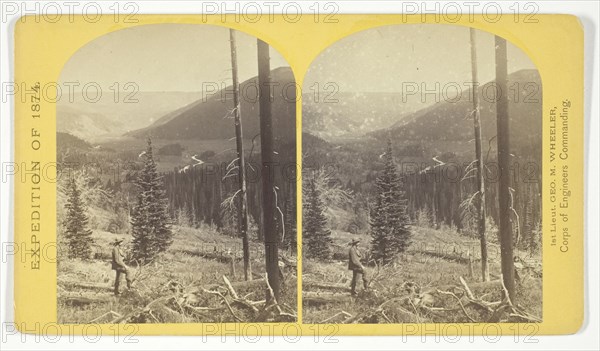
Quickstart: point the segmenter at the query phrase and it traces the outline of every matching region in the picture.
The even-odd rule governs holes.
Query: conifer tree
[[[303,212],[304,216],[303,234],[304,250],[306,257],[320,259],[324,260],[330,258],[331,254],[331,250],[330,246],[333,242],[331,238],[331,232],[327,227],[327,219],[325,215],[325,206],[321,198],[319,190],[312,179],[308,184],[309,187],[306,196],[306,205]]]
[[[74,178],[70,178],[68,189],[68,197],[67,204],[65,205],[67,212],[64,224],[66,229],[66,236],[69,248],[69,257],[74,258],[89,259],[92,251],[91,246],[93,243],[92,232],[88,227],[88,217],[86,213],[87,208],[81,197],[81,193]]]
[[[147,203],[143,196],[145,196],[143,192],[138,195],[137,203],[133,206],[131,216],[131,230],[133,238],[132,242],[133,246],[133,255],[135,259],[144,260],[148,260],[154,256],[151,247],[152,240],[150,236],[150,231],[147,219]]]
[[[166,194],[163,188],[162,180],[157,171],[157,168],[153,158],[151,139],[149,137],[146,151],[139,156],[144,158],[144,165],[136,181],[136,183],[140,189],[136,204],[133,209],[131,222],[133,239],[133,257],[143,262],[150,262],[160,253],[165,252],[171,244],[173,235],[170,225],[171,221],[168,210],[168,206]]]
[[[410,243],[411,232],[409,227],[410,221],[407,211],[407,202],[403,189],[403,184],[401,179],[396,170],[393,159],[391,140],[388,140],[387,150],[383,156],[385,164],[384,168],[380,175],[376,180],[377,196],[371,212],[370,225],[370,229],[372,238],[371,245],[371,253],[373,258],[380,263],[385,264],[392,262],[399,254],[404,252]]]

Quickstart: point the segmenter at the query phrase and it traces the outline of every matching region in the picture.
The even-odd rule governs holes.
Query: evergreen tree
[[[66,236],[69,248],[69,257],[74,258],[89,259],[91,254],[91,245],[93,244],[92,231],[88,229],[88,217],[86,213],[87,208],[81,197],[81,192],[78,188],[75,179],[71,178],[69,182],[67,204],[65,205],[67,212],[64,224],[66,229]]]
[[[136,183],[140,189],[136,204],[133,209],[131,222],[133,239],[133,257],[143,262],[148,262],[153,260],[158,254],[166,251],[172,242],[171,220],[169,215],[167,198],[163,187],[162,180],[157,171],[156,163],[154,162],[151,139],[149,137],[146,151],[140,156],[144,158],[144,164],[137,179]]]
[[[327,227],[327,219],[325,215],[325,206],[321,198],[321,193],[312,179],[308,184],[309,188],[307,194],[306,205],[304,211],[303,239],[305,247],[306,258],[326,259],[330,258],[332,252],[330,246],[333,242],[331,238],[331,232]]]
[[[407,212],[407,201],[403,189],[403,184],[401,179],[396,170],[393,159],[391,140],[388,140],[387,150],[384,156],[385,165],[383,170],[380,175],[376,180],[377,197],[371,212],[370,225],[370,229],[372,238],[371,245],[371,254],[374,259],[384,264],[392,262],[399,254],[404,252],[410,243],[411,232],[409,226],[410,219]]]

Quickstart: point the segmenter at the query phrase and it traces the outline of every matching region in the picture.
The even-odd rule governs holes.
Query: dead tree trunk
[[[498,197],[499,199],[499,230],[501,249],[501,261],[503,280],[512,303],[515,304],[515,289],[513,251],[513,240],[512,225],[510,219],[511,212],[510,175],[510,154],[509,131],[508,99],[507,78],[507,55],[506,40],[500,37],[495,36],[496,81],[499,94],[496,105],[497,115],[497,133],[499,177]]]
[[[438,178],[437,177],[435,168],[433,168],[432,171],[433,182],[432,195],[432,214],[434,227],[437,231],[441,228],[440,219],[441,216],[439,207],[438,198],[437,182]]]
[[[270,66],[269,45],[258,38],[257,43],[259,96],[260,110],[261,158],[262,201],[263,213],[263,234],[265,246],[265,262],[269,285],[273,291],[274,298],[280,302],[280,283],[278,261],[278,248],[279,240],[274,216],[275,212],[274,191],[274,175],[270,168],[274,166],[273,157],[274,152],[273,145],[273,141],[271,101]],[[271,298],[267,291],[267,301]]]
[[[239,87],[235,31],[230,28],[230,37],[231,59],[232,70],[233,90],[234,116],[237,154],[238,160],[238,177],[240,192],[240,199],[238,207],[239,213],[238,219],[242,240],[244,271],[244,276],[245,280],[252,279],[248,233],[248,216],[246,188],[245,165],[244,151],[243,146],[241,112],[241,105],[239,99]]]
[[[481,251],[481,258],[482,280],[485,282],[490,280],[489,271],[488,254],[486,232],[485,188],[484,177],[484,166],[482,156],[481,124],[480,119],[480,106],[477,86],[478,82],[477,57],[476,48],[476,30],[470,27],[471,57],[472,77],[473,85],[472,91],[473,111],[473,115],[475,142],[477,189],[478,193],[476,205],[477,209],[477,224],[480,241]]]

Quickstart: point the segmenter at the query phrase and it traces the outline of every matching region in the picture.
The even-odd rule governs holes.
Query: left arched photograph
[[[296,82],[290,66],[276,50],[254,36],[225,27],[193,24],[154,24],[119,30],[94,39],[72,55],[61,72],[59,86],[70,87],[57,103],[56,135],[57,181],[57,297],[58,323],[214,323],[237,322],[295,322],[297,313],[296,154]]]

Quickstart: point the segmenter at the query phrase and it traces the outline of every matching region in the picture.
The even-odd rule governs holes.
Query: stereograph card
[[[517,20],[509,15],[492,22],[482,16],[398,15],[336,15],[334,21],[303,16],[292,22],[281,16],[261,17],[254,21],[238,21],[231,15],[137,15],[134,21],[115,21],[110,15],[91,22],[80,16],[48,22],[24,16],[15,25],[15,136],[14,229],[18,250],[15,260],[15,314],[17,327],[24,332],[83,334],[91,324],[105,335],[218,335],[221,330],[250,335],[417,335],[424,333],[518,335],[575,333],[583,321],[583,33],[578,18],[566,15],[536,15],[536,21]]]

